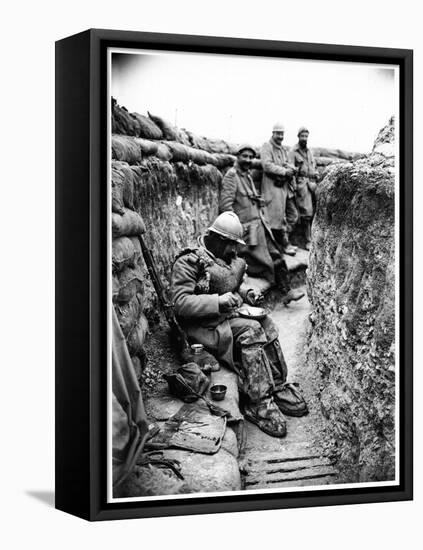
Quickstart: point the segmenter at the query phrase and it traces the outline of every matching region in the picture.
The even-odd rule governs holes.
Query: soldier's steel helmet
[[[208,229],[208,231],[213,232],[221,236],[238,243],[243,245],[247,244],[242,240],[243,232],[243,228],[241,223],[238,217],[234,212],[228,211],[229,212],[224,212],[217,217],[213,223]]]
[[[276,122],[274,125],[272,130],[273,132],[278,131],[285,131],[285,129],[284,125],[280,122]]]

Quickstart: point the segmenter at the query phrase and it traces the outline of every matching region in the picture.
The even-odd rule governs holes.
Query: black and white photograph
[[[399,78],[397,66],[366,63],[110,48],[108,54],[109,318],[108,405],[108,502],[117,502],[319,490],[399,485],[399,372],[398,367],[399,301]]]

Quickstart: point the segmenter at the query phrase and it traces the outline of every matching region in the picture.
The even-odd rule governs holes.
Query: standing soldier
[[[295,166],[298,170],[297,176],[296,203],[301,222],[304,229],[305,245],[306,249],[309,250],[311,241],[311,226],[313,215],[313,197],[316,187],[316,181],[319,175],[316,166],[315,160],[311,151],[307,145],[309,133],[307,127],[300,127],[298,131],[298,142],[294,147],[292,151],[292,160]]]
[[[289,150],[281,144],[284,138],[284,126],[280,123],[276,123],[273,128],[271,140],[263,145],[261,151],[261,160],[263,169],[262,192],[265,203],[267,208],[269,221],[273,234],[278,242],[282,247],[284,254],[295,255],[297,249],[289,243],[288,230],[286,220],[286,203],[292,184],[292,180],[296,173],[296,169],[290,162]]]
[[[237,151],[237,159],[235,165],[226,172],[222,182],[219,205],[219,212],[231,211],[236,213],[243,227],[243,239],[246,244],[238,247],[238,255],[245,259],[247,266],[247,272],[250,276],[264,278],[272,286],[276,283],[286,294],[283,300],[285,304],[300,299],[305,293],[289,287],[289,282],[283,263],[283,259],[268,222],[263,198],[258,194],[250,173],[250,168],[253,160],[256,155],[254,148],[248,144],[242,144]]]

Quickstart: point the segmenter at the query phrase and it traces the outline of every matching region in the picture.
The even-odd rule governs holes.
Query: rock
[[[395,392],[395,377],[391,370],[395,363],[394,348],[395,339],[394,192],[393,158],[388,151],[393,151],[393,119],[387,127],[381,131],[370,155],[355,161],[331,166],[319,187],[316,215],[313,224],[313,242],[308,273],[308,291],[312,309],[313,323],[310,328],[307,359],[321,374],[321,408],[328,420],[329,438],[333,437],[337,442],[340,467],[350,481],[393,480],[395,471],[395,436],[394,432]]]
[[[186,482],[177,477],[171,469],[161,468],[150,465],[145,466],[135,466],[133,471],[123,483],[114,489],[114,498],[119,498],[143,496],[170,495],[191,493],[192,491]]]
[[[221,448],[217,454],[210,455],[170,449],[163,452],[165,457],[178,460],[181,465],[181,472],[191,492],[199,492],[232,491],[241,490],[241,479],[237,461],[235,457],[225,450]]]

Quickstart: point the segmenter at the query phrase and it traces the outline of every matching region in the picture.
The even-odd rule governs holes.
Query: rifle
[[[173,304],[167,298],[165,289],[157,271],[153,255],[141,235],[137,235],[141,246],[143,256],[152,282],[158,297],[159,303],[165,316],[171,330],[171,333],[180,352],[190,348],[185,334],[176,318],[173,307]]]

